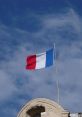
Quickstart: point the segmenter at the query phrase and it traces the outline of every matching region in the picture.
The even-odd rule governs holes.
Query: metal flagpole
[[[60,94],[59,89],[59,83],[57,79],[57,100],[59,105],[60,101],[59,102],[60,98],[59,92]]]
[[[54,50],[53,59],[53,65],[54,63],[54,57],[56,57],[56,53]],[[55,42],[53,48],[55,50]]]
[[[59,92],[60,94],[59,89],[59,83],[58,78],[56,82],[57,88],[57,101],[59,105],[60,101],[60,95]],[[55,49],[54,54],[56,60],[56,53],[55,42],[54,44],[54,51]],[[56,69],[56,74],[57,72],[57,67]],[[55,62],[55,64],[56,64],[56,63]]]

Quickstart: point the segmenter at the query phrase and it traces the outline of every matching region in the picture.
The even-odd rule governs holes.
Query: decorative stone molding
[[[33,100],[32,100],[25,105],[18,114],[18,116],[16,117],[38,117],[36,116],[40,117],[38,116],[43,117],[68,117],[68,113],[70,112],[65,111],[60,105],[53,101],[48,99],[42,98],[38,98]]]

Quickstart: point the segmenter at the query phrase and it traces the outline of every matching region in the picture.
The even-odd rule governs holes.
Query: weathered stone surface
[[[29,102],[22,108],[20,112],[19,112],[17,117],[68,117],[68,113],[70,112],[68,112],[61,107],[60,105],[53,101],[48,99],[42,98],[39,98],[35,99]]]

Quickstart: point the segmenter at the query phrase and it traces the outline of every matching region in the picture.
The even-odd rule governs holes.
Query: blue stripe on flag
[[[47,51],[46,54],[46,67],[49,66],[53,65],[53,51],[54,53],[53,49],[51,49]]]

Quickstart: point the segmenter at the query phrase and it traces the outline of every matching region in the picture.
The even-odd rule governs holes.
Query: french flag
[[[43,53],[32,55],[28,56],[26,60],[26,69],[28,70],[39,69],[48,67],[52,65],[53,65],[54,57],[54,48],[51,49]]]

